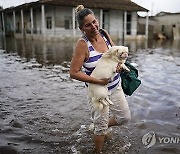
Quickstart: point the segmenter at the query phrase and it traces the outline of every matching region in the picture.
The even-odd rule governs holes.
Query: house
[[[75,18],[75,7],[80,4],[93,10],[99,21],[100,27],[106,29],[114,39],[136,39],[140,37],[137,34],[137,21],[138,17],[137,15],[137,11],[143,11],[148,12],[148,10],[144,8],[129,0],[105,0],[107,1],[99,0],[73,0],[69,1],[65,0],[39,0],[39,1],[28,3],[14,7],[9,8],[0,10],[1,16],[0,22],[1,32],[7,36],[9,35],[13,35],[18,38],[21,37],[36,39],[55,40],[65,38],[79,37],[82,34],[78,28]],[[148,23],[148,15],[146,21],[146,38],[148,33],[147,31]],[[143,34],[143,38],[145,37]]]
[[[149,19],[149,26],[148,24],[149,31],[148,29],[150,36],[149,34],[149,38],[164,39],[179,40],[180,38],[180,13],[173,13],[165,12],[161,12],[154,16],[150,16]],[[138,17],[138,33],[142,34],[145,33],[144,29],[146,21],[147,20],[143,17]]]
[[[156,20],[157,20],[157,23],[155,27],[154,28],[154,32],[155,34],[160,33],[164,35],[167,39],[172,39],[176,40],[180,39],[180,13],[173,13],[165,12],[161,12],[156,15],[157,16],[151,17]]]

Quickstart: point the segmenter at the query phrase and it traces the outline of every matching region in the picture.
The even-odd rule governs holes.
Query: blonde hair
[[[87,15],[91,14],[94,15],[94,12],[90,9],[86,8],[82,5],[78,5],[75,10],[76,12],[76,19],[78,23],[80,28],[83,26],[84,19]]]
[[[77,13],[85,8],[84,7],[83,5],[78,5],[75,10],[76,14]]]

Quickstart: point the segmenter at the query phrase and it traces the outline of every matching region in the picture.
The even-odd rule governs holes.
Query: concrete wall
[[[118,38],[122,38],[123,32],[123,12],[121,11],[111,10],[110,13],[110,20],[109,22],[110,26],[110,30],[109,32],[112,37]]]
[[[173,39],[176,40],[180,40],[180,23],[177,23],[173,28]]]

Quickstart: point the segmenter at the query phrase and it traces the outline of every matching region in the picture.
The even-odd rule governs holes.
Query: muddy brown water
[[[83,83],[70,78],[68,73],[70,62],[73,52],[75,42],[46,42],[7,38],[5,39],[1,37],[0,46],[0,153],[3,154],[52,154],[90,154],[93,152],[92,133],[88,129],[90,122],[90,109],[86,99],[86,91]],[[132,96],[127,97],[132,115],[132,119],[128,126],[113,127],[112,138],[106,141],[103,150],[103,154],[125,154],[176,154],[180,153],[180,62],[180,41],[150,41],[149,43],[141,42],[124,42],[130,49],[129,61],[137,65],[139,72],[139,78],[143,81],[138,90]],[[118,45],[122,44],[119,41]]]

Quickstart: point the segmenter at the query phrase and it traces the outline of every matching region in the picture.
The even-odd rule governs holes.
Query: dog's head
[[[109,49],[108,53],[114,60],[118,61],[118,62],[122,60],[126,60],[128,57],[128,47],[122,46],[113,46]]]

